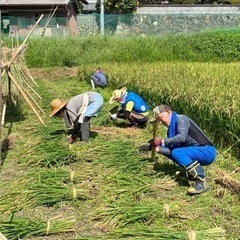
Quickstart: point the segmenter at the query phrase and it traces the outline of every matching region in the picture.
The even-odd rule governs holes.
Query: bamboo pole
[[[10,71],[8,71],[8,74],[11,80],[17,88],[22,95],[26,101],[37,117],[41,123],[45,126],[45,123],[44,122],[36,110],[32,104],[29,100],[26,94],[21,88],[17,82],[12,75]]]
[[[37,107],[42,113],[45,113],[39,105],[34,99],[27,91],[26,93],[28,96]]]
[[[23,53],[26,49],[26,47],[25,45],[27,41],[38,24],[44,15],[43,13],[30,31],[25,39],[11,59],[5,67],[3,72],[1,72],[1,77],[6,73],[8,74],[9,84],[12,82],[10,81],[12,81],[23,97],[26,101],[37,117],[42,124],[45,125],[44,121],[42,119],[34,107],[31,102],[28,98],[27,94],[22,90],[20,86],[17,82],[13,76],[10,71],[10,67],[19,54]],[[0,119],[2,119],[2,108],[0,114]],[[1,66],[2,65],[2,61],[1,61],[0,65]],[[0,106],[2,106],[2,104],[0,101]],[[1,90],[1,96],[2,94],[2,88]],[[0,100],[1,102],[2,100],[2,96]],[[9,89],[9,93],[11,94],[10,91]],[[40,97],[39,94],[38,97]],[[38,104],[37,106],[39,107]],[[1,67],[0,70],[1,71]],[[41,111],[43,111],[42,109]]]
[[[41,37],[44,37],[45,31],[50,21],[58,8],[58,4],[50,16],[45,25],[43,29],[42,30]]]
[[[0,232],[0,240],[8,240],[4,235]]]
[[[153,140],[156,136],[158,122],[156,121],[155,121],[151,124],[153,124],[153,129],[152,131],[153,135]],[[152,147],[151,153],[151,157],[152,161],[157,162],[156,154],[155,150],[156,149]]]
[[[27,75],[38,88],[39,86],[34,79],[31,74],[29,70],[30,69],[26,69],[26,73]]]
[[[14,61],[18,55],[20,52],[21,54],[22,49],[24,48],[25,44],[31,35],[34,30],[37,26],[40,21],[44,15],[43,13],[38,20],[30,31],[25,39],[18,49],[17,51],[12,58],[8,63],[8,67],[9,69],[11,65]]]
[[[41,99],[41,97],[30,85],[26,80],[23,80],[24,82],[36,96],[40,99]]]
[[[5,121],[6,109],[6,105],[7,107],[6,102],[6,100],[3,101],[2,113],[1,122],[2,126],[4,126]]]
[[[6,72],[6,69],[8,69],[8,64],[4,64],[3,60],[2,59],[2,52],[1,54],[1,68],[0,66],[1,72],[1,77],[3,77]]]
[[[3,96],[2,91],[2,45],[1,34],[1,30],[0,33],[0,119],[2,119],[2,94]],[[2,124],[0,124],[0,150],[1,148],[0,155],[0,168],[2,165]],[[0,12],[0,26],[1,24],[1,10]]]

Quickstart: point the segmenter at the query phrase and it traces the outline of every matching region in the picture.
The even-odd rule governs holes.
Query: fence
[[[196,14],[190,13],[168,14],[140,14],[118,15],[104,15],[104,25],[105,33],[120,36],[133,36],[157,35],[159,36],[177,34],[189,34],[207,31],[223,30],[230,31],[240,31],[240,14],[236,13],[230,14],[229,13],[225,14],[212,14],[206,13]],[[79,34],[83,36],[90,35],[99,34],[100,16],[96,14],[90,15],[80,15],[77,17]]]
[[[213,11],[208,8],[202,9],[184,8],[179,8],[174,9],[168,7],[157,12],[150,9],[151,14],[144,12],[139,12],[132,14],[119,15],[115,14],[104,14],[104,34],[108,34],[122,36],[133,36],[157,35],[159,36],[177,34],[190,34],[198,32],[219,30],[234,31],[240,31],[240,10],[230,8],[225,11]],[[33,33],[32,37],[49,36],[68,36],[69,34],[66,24],[68,18],[55,18],[53,17],[45,28],[47,20],[43,18],[38,26]],[[36,19],[22,18],[12,18],[10,15],[9,19],[2,19],[2,28],[3,32],[12,36],[24,37],[36,21]],[[81,14],[76,17],[79,36],[89,36],[100,34],[100,15],[95,13],[93,14]]]

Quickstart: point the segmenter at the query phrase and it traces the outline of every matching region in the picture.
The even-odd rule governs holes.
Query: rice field
[[[5,123],[3,129],[2,165],[0,175],[0,239],[4,236],[9,240],[21,239],[32,240],[114,239],[146,239],[219,240],[223,239],[234,240],[239,239],[239,218],[240,174],[239,165],[240,107],[239,103],[240,95],[239,38],[238,33],[217,33],[161,38],[113,38],[109,37],[52,39],[31,40],[26,51],[26,60],[22,59],[12,69],[12,73],[17,76],[22,85],[29,89],[30,75],[26,67],[45,67],[40,69],[29,68],[36,82],[33,87],[40,97],[37,101],[43,111],[39,113],[46,124],[42,125],[29,106],[19,96],[15,102],[6,101],[7,105]],[[136,147],[152,138],[152,127],[149,123],[145,129],[128,129],[120,119],[114,122],[110,121],[108,110],[112,107],[107,103],[113,90],[124,86],[140,94],[150,104],[150,111],[160,103],[169,104],[176,112],[188,115],[200,125],[217,147],[218,153],[216,161],[205,169],[210,190],[198,196],[189,196],[185,193],[190,183],[181,174],[181,169],[159,154],[154,162],[151,157],[151,153],[140,153]],[[72,145],[68,145],[66,139],[69,132],[61,120],[48,118],[50,108],[49,104],[53,98],[60,97],[65,100],[77,94],[91,90],[88,80],[94,69],[99,66],[103,68],[110,82],[106,89],[97,89],[103,96],[105,103],[98,116],[91,121],[91,137],[89,143],[85,144],[79,141]],[[166,128],[159,126],[157,136],[162,137],[166,135]],[[24,82],[26,75],[29,81]]]
[[[164,63],[159,62],[155,63],[146,63],[141,65],[137,64],[111,64],[110,66],[106,64],[104,66],[111,79],[116,87],[127,86],[144,96],[152,107],[161,103],[165,103],[170,105],[179,112],[190,116],[199,123],[206,130],[210,133],[216,144],[220,147],[224,148],[233,147],[236,151],[234,152],[238,155],[240,130],[238,120],[240,117],[240,105],[239,101],[240,95],[239,87],[240,81],[239,76],[240,72],[238,63],[188,63],[184,62],[174,63]],[[91,70],[85,72],[79,67],[80,76],[84,79],[87,78],[86,72]]]
[[[39,86],[36,90],[42,97],[40,104],[44,111],[42,115],[46,125],[42,125],[26,104],[22,104],[19,109],[23,117],[16,122],[12,114],[13,109],[8,108],[4,130],[5,135],[14,139],[12,149],[3,151],[3,165],[1,169],[0,218],[0,232],[9,239],[26,239],[31,240],[56,239],[60,240],[73,239],[209,239],[239,239],[239,193],[237,187],[234,192],[220,179],[229,177],[233,178],[231,187],[240,180],[239,169],[239,161],[236,156],[237,136],[239,129],[236,122],[239,117],[239,83],[238,76],[240,71],[237,63],[221,64],[211,63],[158,63],[141,64],[102,64],[109,78],[109,88],[97,90],[103,95],[105,102],[104,106],[98,117],[93,120],[91,126],[91,137],[88,145],[78,141],[72,145],[68,145],[66,139],[67,132],[62,121],[48,118],[50,109],[49,104],[52,99],[60,96],[65,100],[81,92],[91,90],[87,80],[95,67],[94,63],[79,67],[75,73],[69,77],[56,68],[45,70],[45,74],[36,80]],[[157,156],[157,163],[152,162],[150,154],[140,154],[136,147],[152,137],[152,127],[149,123],[146,129],[126,129],[120,120],[114,123],[106,122],[109,107],[108,103],[112,90],[121,86],[126,86],[131,90],[138,92],[147,100],[152,109],[156,104],[163,103],[170,104],[179,112],[188,114],[200,124],[219,147],[217,161],[206,169],[210,190],[199,196],[190,197],[186,193],[188,183],[184,177],[174,174],[180,169],[164,157]],[[167,131],[160,126],[156,134],[163,137]]]

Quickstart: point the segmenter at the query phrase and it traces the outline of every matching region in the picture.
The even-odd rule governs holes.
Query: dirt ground
[[[78,68],[76,67],[68,68],[70,67],[64,67],[60,68],[55,68],[47,69],[37,68],[33,68],[29,69],[30,72],[33,78],[36,79],[48,78],[55,79],[65,77],[67,78],[72,77],[74,78],[78,76]]]

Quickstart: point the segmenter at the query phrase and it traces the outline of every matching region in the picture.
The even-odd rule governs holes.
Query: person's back
[[[147,104],[140,96],[133,92],[127,92],[127,95],[124,103],[123,106],[124,107],[126,106],[128,102],[132,101],[133,103],[133,110],[137,112],[138,113],[147,112],[149,110],[149,106]]]
[[[91,85],[93,89],[98,86],[102,88],[105,88],[107,85],[107,81],[105,73],[103,72],[101,68],[98,67],[95,71],[96,72],[92,75],[90,80],[91,84]]]

